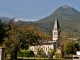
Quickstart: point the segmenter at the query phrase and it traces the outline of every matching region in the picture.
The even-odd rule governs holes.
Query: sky
[[[80,12],[80,0],[0,0],[0,16],[12,18],[15,18],[15,20],[32,21],[37,21],[38,20],[46,17],[53,13],[56,9],[60,7],[60,6],[67,5],[74,8]]]

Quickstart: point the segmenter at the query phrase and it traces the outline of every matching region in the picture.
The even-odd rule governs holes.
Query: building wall
[[[37,48],[42,48],[45,53],[46,53],[47,56],[50,49],[54,49],[54,45],[52,43],[50,44],[46,44],[34,46],[30,46],[29,50],[30,48],[30,50],[34,51],[35,54],[37,54]]]

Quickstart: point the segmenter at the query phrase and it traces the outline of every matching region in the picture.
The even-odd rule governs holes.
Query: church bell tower
[[[56,19],[54,25],[54,27],[52,31],[53,36],[52,39],[53,40],[55,44],[55,48],[57,48],[59,44],[60,31],[60,27],[58,21],[58,19]]]

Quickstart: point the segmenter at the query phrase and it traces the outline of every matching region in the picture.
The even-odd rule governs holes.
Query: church
[[[47,42],[47,40],[43,41],[40,45],[30,46],[29,49],[33,51],[34,51],[35,54],[37,54],[37,48],[42,48],[43,52],[46,53],[47,56],[50,49],[57,49],[59,45],[60,41],[60,30],[61,32],[59,24],[58,19],[56,19],[54,25],[54,29],[53,27],[52,33],[53,37],[52,35],[52,40],[48,40]]]

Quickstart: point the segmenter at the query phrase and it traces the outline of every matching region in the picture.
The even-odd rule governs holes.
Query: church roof
[[[40,40],[39,43],[42,44],[51,44],[55,42],[56,41],[50,40]]]
[[[54,29],[59,29],[60,28],[59,24],[58,19],[55,20]]]

